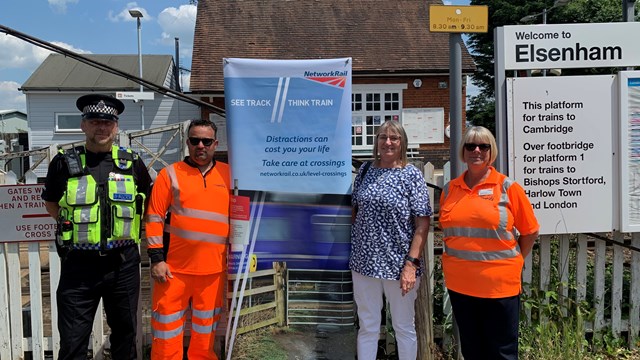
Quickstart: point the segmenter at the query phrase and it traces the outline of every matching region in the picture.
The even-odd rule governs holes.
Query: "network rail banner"
[[[237,314],[242,303],[251,268],[260,271],[272,269],[274,262],[285,262],[288,269],[307,271],[339,270],[346,271],[350,246],[351,139],[351,58],[320,60],[263,60],[230,58],[224,60],[225,92],[228,148],[232,179],[237,190],[232,202],[229,272],[235,275],[229,314]],[[229,316],[226,335],[227,359],[231,359],[240,316]],[[331,287],[330,292],[340,291]]]
[[[228,128],[229,154],[232,175],[240,189],[283,192],[310,193],[348,194],[351,184],[351,58],[320,60],[262,60],[229,58],[224,60],[225,94]]]

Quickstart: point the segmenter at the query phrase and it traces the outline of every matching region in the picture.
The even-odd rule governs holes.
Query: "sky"
[[[141,46],[143,54],[175,55],[175,37],[179,37],[180,51],[180,66],[189,69],[191,65],[191,59],[196,13],[196,5],[190,5],[188,0],[140,0],[136,2],[119,0],[38,0],[36,1],[13,1],[11,6],[3,6],[0,15],[0,25],[11,28],[17,31],[79,53],[104,54],[138,54],[138,36],[136,20],[129,15],[128,10],[136,8],[144,14],[141,23]],[[25,96],[18,90],[50,52],[32,45],[17,38],[0,32],[0,109],[26,110]],[[182,78],[183,85],[188,87],[189,76],[186,72]]]
[[[186,0],[139,0],[135,2],[122,0],[31,0],[29,1],[13,1],[11,6],[3,6],[0,15],[0,24],[17,31],[79,53],[92,54],[138,54],[137,21],[129,15],[128,9],[139,9],[143,14],[141,25],[141,46],[143,54],[175,55],[175,37],[179,37],[180,49],[180,67],[190,69],[193,39],[197,8]],[[0,32],[0,110],[16,109],[26,112],[25,94],[18,90],[50,52],[32,45],[12,36]],[[470,0],[445,0],[445,5],[468,5]],[[183,72],[182,85],[186,91],[189,87],[189,72]],[[467,90],[468,94],[473,94],[475,90],[469,82]]]

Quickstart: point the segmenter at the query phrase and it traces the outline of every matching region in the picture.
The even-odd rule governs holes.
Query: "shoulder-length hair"
[[[404,129],[401,124],[397,121],[392,120],[388,120],[383,123],[378,129],[375,134],[374,144],[373,151],[373,156],[375,160],[376,164],[378,164],[380,160],[380,156],[378,152],[378,135],[389,130],[396,133],[400,136],[400,158],[401,166],[404,167],[407,165],[408,161],[407,157],[408,141],[406,133]]]

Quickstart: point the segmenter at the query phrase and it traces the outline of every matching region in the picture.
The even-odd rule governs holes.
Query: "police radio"
[[[79,155],[76,149],[72,143],[72,148],[64,152],[64,158],[68,168],[69,173],[71,177],[80,176],[84,174],[84,169]]]

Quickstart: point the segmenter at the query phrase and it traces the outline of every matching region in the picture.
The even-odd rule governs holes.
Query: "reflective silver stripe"
[[[207,319],[211,319],[214,315],[214,310],[207,310],[205,311],[193,309],[192,312],[192,316],[195,317],[205,320]]]
[[[198,333],[199,334],[210,334],[216,329],[212,326],[215,324],[204,326],[192,323],[191,326],[191,330]]]
[[[519,246],[513,249],[502,250],[498,251],[477,251],[459,250],[450,248],[445,244],[445,252],[450,256],[458,258],[465,260],[474,261],[481,261],[500,260],[513,258],[519,255]]]
[[[166,167],[167,170],[167,174],[170,180],[170,186],[173,197],[173,203],[176,204],[180,204],[180,189],[177,177],[175,168],[176,164],[172,164],[171,166]]]
[[[126,184],[124,181],[115,181],[116,185],[116,192],[121,193],[127,193]]]
[[[496,230],[490,229],[477,228],[465,227],[452,227],[450,228],[444,228],[443,231],[445,237],[456,236],[478,238],[490,239],[503,240],[514,240],[513,234],[507,231],[503,228],[497,229]]]
[[[77,243],[82,244],[89,244],[89,231],[88,233],[89,225],[87,224],[77,224],[77,234],[78,236]]]
[[[161,216],[156,214],[147,214],[145,220],[146,222],[163,223],[164,221],[164,217]]]
[[[152,329],[152,335],[154,338],[166,340],[169,339],[179,336],[182,336],[183,328],[182,324],[181,326],[176,329],[167,331],[161,331],[156,329]]]
[[[134,214],[133,213],[133,209],[131,208],[132,207],[124,206],[119,207],[121,208],[123,216],[128,218],[132,218]]]
[[[86,196],[88,184],[88,177],[86,176],[81,176],[77,181],[77,186],[76,193],[75,204],[86,204]]]
[[[127,237],[133,236],[132,231],[132,226],[134,213],[132,208],[125,206],[120,206],[121,209],[123,217],[119,220],[122,222],[124,236]]]
[[[84,207],[80,209],[80,220],[79,222],[83,223],[87,223],[91,221],[91,217],[92,209],[91,207]]]
[[[151,236],[147,237],[148,244],[153,245],[158,245],[163,244],[163,237],[161,236]]]
[[[508,222],[508,216],[507,207],[509,203],[509,199],[507,193],[507,189],[511,186],[512,182],[509,178],[505,177],[502,184],[502,192],[500,196],[500,200],[498,203],[499,219],[499,223],[498,225],[499,229],[506,229]],[[510,235],[513,236],[513,234]]]
[[[152,318],[158,322],[166,324],[169,323],[176,321],[180,319],[184,316],[186,310],[182,310],[173,314],[163,315],[155,311],[152,312]]]
[[[213,330],[213,326],[212,325],[204,326],[194,323],[192,323],[191,326],[192,331],[202,334],[208,334],[212,332]]]
[[[228,223],[228,217],[222,214],[215,212],[196,209],[186,208],[181,207],[173,203],[170,210],[172,214],[180,215],[200,219],[215,221],[223,223]]]
[[[185,239],[225,245],[227,242],[227,237],[225,237],[218,235],[200,232],[181,229],[171,226],[168,223],[165,227],[165,231]]]
[[[180,197],[180,189],[174,165],[167,167],[167,174],[170,180],[173,198],[173,202],[170,209],[173,214],[191,217],[193,218],[216,221],[223,223],[228,223],[228,216],[215,212],[196,209],[184,208],[181,206]]]
[[[192,316],[199,318],[204,320],[212,318],[217,315],[221,313],[222,309],[220,308],[216,308],[212,310],[205,310],[205,311],[193,309],[192,312]]]

